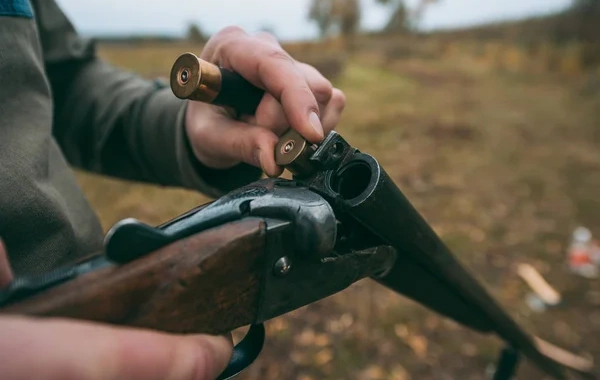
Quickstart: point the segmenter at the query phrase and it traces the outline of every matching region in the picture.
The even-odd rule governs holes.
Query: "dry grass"
[[[351,143],[380,160],[387,172],[464,262],[524,325],[545,339],[578,352],[588,352],[600,358],[600,333],[599,282],[572,277],[564,268],[565,248],[573,226],[584,223],[600,236],[600,199],[596,193],[600,185],[600,93],[597,76],[581,76],[576,69],[567,77],[521,70],[526,58],[519,58],[518,49],[507,53],[494,46],[473,47],[484,54],[476,59],[455,45],[444,45],[442,60],[432,55],[407,53],[402,47],[373,41],[343,63],[344,70],[336,73],[335,83],[345,91],[349,103],[338,129]],[[496,358],[499,342],[492,337],[479,336],[366,280],[336,295],[268,322],[269,339],[261,357],[241,379],[483,379],[486,366]],[[154,225],[171,218],[208,199],[192,192],[127,183],[80,174],[81,182],[106,227],[124,217],[137,217]],[[149,76],[166,75],[174,58],[189,46],[144,46],[126,49],[105,47],[101,54],[117,64]],[[514,263],[531,262],[564,295],[563,305],[541,314],[532,312],[523,301],[527,290],[513,270]],[[502,56],[512,70],[499,72],[482,62]],[[296,56],[318,57],[314,46],[292,47]],[[519,378],[544,378],[524,364]],[[443,45],[430,41],[432,51]],[[334,45],[327,55],[334,56]]]

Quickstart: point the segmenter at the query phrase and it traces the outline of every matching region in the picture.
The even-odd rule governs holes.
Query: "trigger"
[[[263,347],[265,338],[265,330],[263,324],[256,325],[251,325],[249,330],[246,335],[239,344],[237,344],[234,348],[232,357],[227,367],[216,380],[223,380],[232,379],[253,363],[260,353]]]

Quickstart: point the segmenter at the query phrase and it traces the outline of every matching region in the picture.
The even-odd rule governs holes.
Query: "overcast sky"
[[[142,34],[153,33],[181,35],[190,21],[198,22],[205,31],[213,33],[228,25],[238,25],[251,32],[267,26],[274,30],[281,39],[299,39],[315,37],[317,28],[307,20],[306,15],[310,0],[126,0],[57,0],[80,32],[86,34]],[[441,0],[441,3],[430,7],[421,26],[426,29],[462,26],[497,20],[522,18],[527,16],[552,12],[566,7],[571,1],[566,0]],[[378,28],[385,22],[388,10],[375,4],[375,0],[361,0],[363,4],[363,28],[368,29]],[[408,0],[409,6],[415,4],[417,0]]]

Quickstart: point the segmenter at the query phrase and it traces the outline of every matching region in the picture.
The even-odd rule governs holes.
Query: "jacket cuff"
[[[205,166],[195,157],[185,130],[185,117],[188,101],[179,99],[172,95],[170,89],[161,88],[152,96],[147,105],[144,119],[148,122],[143,125],[143,139],[150,167],[155,168],[155,173],[162,184],[180,186],[199,191],[210,197],[219,197],[235,189],[260,179],[263,173],[261,169],[248,164],[242,163],[228,169],[215,169]]]

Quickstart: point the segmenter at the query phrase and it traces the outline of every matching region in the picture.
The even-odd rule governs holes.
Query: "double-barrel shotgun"
[[[107,233],[102,251],[79,261],[37,276],[18,277],[0,293],[0,313],[65,317],[179,333],[225,334],[240,327],[249,326],[248,334],[236,345],[230,364],[218,379],[232,378],[253,362],[261,351],[265,338],[264,322],[332,295],[363,279],[370,279],[437,312],[477,332],[494,334],[506,343],[498,362],[494,380],[511,379],[522,355],[555,379],[565,379],[570,373],[591,379],[597,376],[592,361],[561,349],[525,331],[462,265],[391,179],[376,158],[352,146],[338,133],[332,130],[320,144],[310,144],[292,129],[280,137],[275,151],[276,161],[293,173],[292,179],[266,178],[246,185],[158,226],[150,226],[132,218],[119,221]],[[178,98],[229,107],[241,113],[253,114],[265,91],[252,85],[236,73],[203,60],[191,53],[184,53],[176,59],[171,72],[171,89]]]

